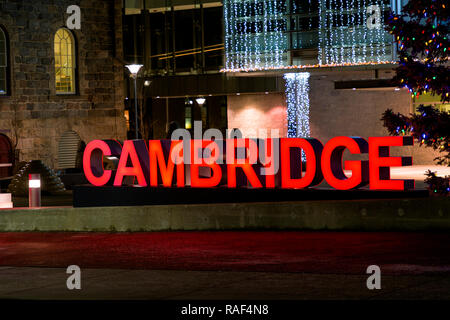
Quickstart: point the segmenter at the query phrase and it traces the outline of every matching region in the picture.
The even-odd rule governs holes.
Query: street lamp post
[[[132,65],[128,65],[124,66],[130,71],[130,77],[134,79],[134,90],[135,110],[135,131],[136,139],[139,139],[138,114],[137,91],[137,76],[140,70],[140,69],[144,66],[140,64],[130,64]]]
[[[200,96],[195,99],[200,108],[201,114],[202,125],[202,129],[206,129],[207,125],[207,112],[204,108],[204,103],[205,105],[206,99],[202,96]]]

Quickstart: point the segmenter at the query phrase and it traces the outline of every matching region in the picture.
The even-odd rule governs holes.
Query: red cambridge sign
[[[251,186],[253,188],[287,188],[300,189],[316,186],[324,180],[333,188],[341,190],[355,189],[367,185],[373,190],[405,190],[414,188],[414,180],[390,180],[390,167],[395,167],[412,165],[412,157],[390,157],[390,147],[413,145],[413,138],[408,136],[386,137],[371,137],[367,140],[360,137],[350,137],[342,136],[331,139],[324,146],[319,140],[312,138],[247,139],[205,140],[186,140],[182,141],[166,140],[127,140],[122,144],[115,140],[94,140],[87,145],[83,158],[84,173],[89,182],[95,186],[113,185],[119,187],[129,182],[144,187],[183,187],[187,186],[208,188],[224,185],[230,188]],[[352,154],[368,154],[368,160],[342,160],[345,149]],[[117,170],[107,170],[103,168],[103,157],[118,159]],[[351,171],[351,175],[345,173],[343,169]],[[306,162],[302,161],[302,154]]]

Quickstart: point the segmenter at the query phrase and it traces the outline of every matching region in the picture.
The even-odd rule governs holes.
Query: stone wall
[[[11,91],[9,96],[0,96],[0,131],[7,134],[20,151],[20,160],[40,159],[53,168],[57,168],[57,160],[58,140],[64,131],[75,130],[86,143],[93,139],[105,139],[109,138],[124,139],[126,135],[126,127],[123,115],[124,102],[123,83],[124,77],[122,35],[121,0],[61,0],[57,1],[45,0],[32,1],[0,0],[0,24],[7,31],[9,38]],[[66,13],[67,7],[74,4],[81,6],[81,30],[73,30],[76,43],[78,92],[73,95],[57,95],[55,90],[54,43],[54,35],[59,28],[64,27],[68,16]]]

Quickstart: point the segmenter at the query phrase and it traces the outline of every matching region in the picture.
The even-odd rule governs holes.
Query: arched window
[[[64,28],[61,28],[56,32],[54,40],[55,68],[55,76],[56,94],[72,94],[76,92],[75,79],[76,71],[75,41],[74,37],[70,31]]]
[[[6,95],[8,92],[8,43],[6,34],[5,30],[1,27],[0,28],[0,95]]]

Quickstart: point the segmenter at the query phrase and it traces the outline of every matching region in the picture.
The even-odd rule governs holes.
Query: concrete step
[[[88,207],[45,207],[38,210],[25,207],[0,211],[0,232],[35,231],[67,231],[120,232],[182,231],[255,229],[268,230],[310,230],[399,231],[420,231],[437,230],[443,232],[450,232],[450,197],[430,197],[426,198],[417,198],[349,200],[264,202],[244,203],[222,203],[179,205]]]

